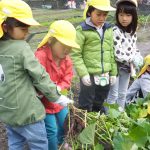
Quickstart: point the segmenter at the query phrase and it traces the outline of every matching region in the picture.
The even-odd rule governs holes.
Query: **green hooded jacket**
[[[40,91],[50,100],[56,101],[60,95],[57,93],[56,86],[50,79],[49,75],[47,74],[45,70],[35,57],[34,54],[27,43],[21,40],[9,40],[5,41],[0,41],[0,120],[9,125],[14,126],[20,126],[28,124],[34,123],[41,120],[45,118],[45,110],[40,100],[38,99],[36,89]]]
[[[113,33],[112,28],[109,24],[105,23],[103,27],[103,35],[101,38],[95,27],[93,27],[89,25],[85,22],[81,23],[77,28],[77,39],[76,37],[77,43],[80,45],[80,49],[74,49],[73,47],[71,55],[74,65],[79,76],[82,77],[89,74],[97,74],[99,75],[103,73],[109,72],[110,74],[110,76],[116,76],[117,74],[117,65],[114,57],[113,40]]]

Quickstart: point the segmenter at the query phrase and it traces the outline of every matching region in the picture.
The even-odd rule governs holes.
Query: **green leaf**
[[[150,123],[145,120],[146,121],[144,121],[140,123],[138,122],[140,126],[142,126],[147,135],[150,136]]]
[[[134,144],[132,140],[131,142],[131,139],[129,137],[118,132],[114,135],[113,142],[114,146],[114,150],[131,150]]]
[[[131,149],[132,150],[138,150],[138,146],[135,144],[134,144]]]
[[[96,144],[98,145],[94,146],[94,150],[104,150],[104,147],[100,144]]]
[[[66,89],[64,89],[60,91],[61,94],[67,96],[68,94],[68,90]]]
[[[139,126],[138,126],[134,128],[129,131],[129,135],[132,140],[138,145],[136,146],[143,147],[144,147],[148,139],[147,136],[147,132],[143,127]]]
[[[111,118],[118,118],[120,115],[122,113],[117,110],[112,108],[111,108],[108,110],[108,116]]]
[[[79,134],[78,139],[82,144],[89,144],[94,145],[95,130],[95,128],[96,124],[94,124],[96,123],[92,124],[87,127]]]
[[[116,109],[117,110],[119,106],[117,103],[113,104],[110,104],[106,102],[105,103],[104,101],[103,106],[110,108]]]
[[[139,115],[140,118],[143,118],[147,116],[148,114],[148,110],[146,109],[141,109]]]

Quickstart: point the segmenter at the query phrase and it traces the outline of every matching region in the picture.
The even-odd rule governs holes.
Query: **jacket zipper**
[[[98,33],[100,37],[101,41],[101,61],[102,71],[102,75],[104,73],[104,69],[103,58],[103,52],[104,54],[103,45],[104,37],[105,29],[103,29],[103,31],[102,38],[99,33]]]

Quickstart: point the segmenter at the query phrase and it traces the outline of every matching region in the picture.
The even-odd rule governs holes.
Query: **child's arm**
[[[127,92],[126,99],[127,102],[130,102],[136,94],[140,89],[141,88],[140,84],[139,79],[136,79],[131,85],[129,88]]]
[[[111,61],[110,59],[111,63],[111,67],[110,76],[116,76],[118,71],[117,68],[117,64],[115,59],[114,48],[113,34],[112,32],[112,38],[110,38],[111,40],[110,39],[111,44],[110,42],[111,50]]]
[[[136,77],[136,71],[133,63],[130,63],[131,75],[131,77]]]
[[[73,48],[71,53],[71,57],[73,61],[73,63],[79,76],[82,77],[89,74],[86,67],[84,63],[82,51],[85,43],[85,38],[82,32],[82,28],[79,26],[77,29],[77,36],[76,40],[79,45],[80,45],[80,49],[77,49]]]
[[[28,73],[32,81],[33,85],[47,97],[50,101],[54,101],[58,100],[60,96],[57,91],[56,85],[50,80],[49,76],[42,65],[41,65],[35,57],[34,53],[32,51],[28,45],[26,44],[23,49],[24,49],[23,52],[22,57],[23,57],[22,61],[23,59],[23,66],[24,68]]]
[[[150,78],[143,78],[141,77],[140,83],[143,96],[144,96],[144,99],[146,97],[149,92],[150,94]]]

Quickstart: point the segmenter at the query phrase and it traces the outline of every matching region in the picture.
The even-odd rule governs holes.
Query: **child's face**
[[[103,11],[96,9],[95,10],[90,13],[92,14],[89,14],[91,18],[91,20],[92,22],[95,26],[100,27],[105,23],[107,16],[108,12]]]
[[[12,38],[16,40],[24,40],[28,34],[29,33],[29,29],[28,31],[29,27],[13,27],[13,29],[12,30],[8,30],[8,32],[11,37]]]
[[[52,46],[52,53],[53,57],[57,58],[58,59],[64,59],[66,56],[67,55],[70,53],[71,49],[72,48],[68,46],[63,44],[58,41],[56,41]]]
[[[125,12],[120,12],[118,15],[118,19],[120,24],[124,27],[126,27],[131,24],[132,20],[132,18],[133,18],[131,14],[123,13]]]

